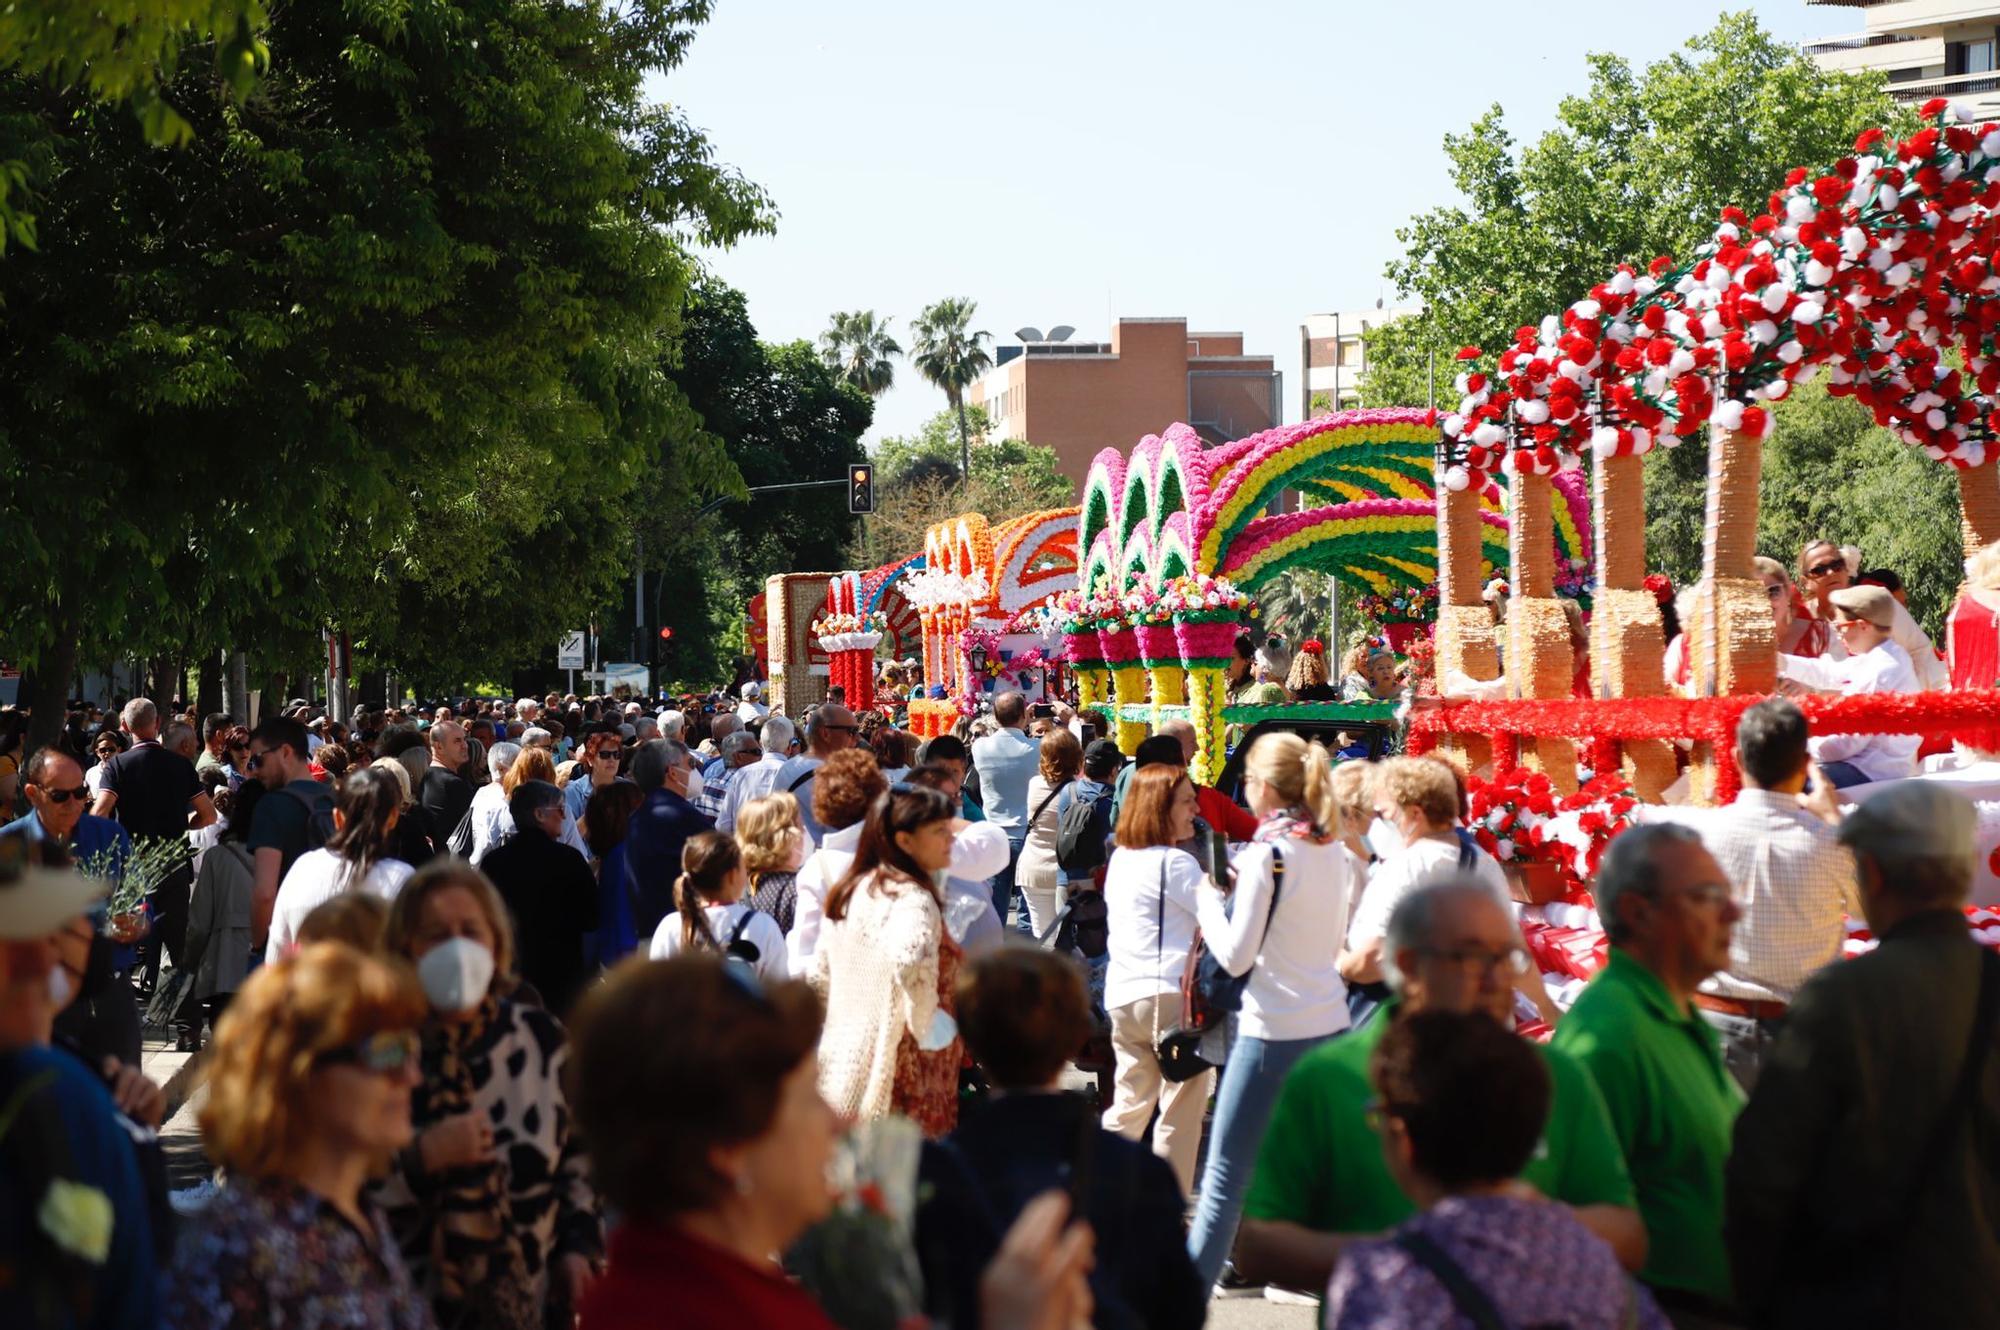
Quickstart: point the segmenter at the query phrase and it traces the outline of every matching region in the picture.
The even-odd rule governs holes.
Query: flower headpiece
[[[1654,573],[1646,576],[1642,583],[1643,588],[1652,594],[1657,604],[1664,605],[1671,603],[1674,597],[1674,589],[1670,579],[1664,574]]]
[[[1301,653],[1318,656],[1324,656],[1324,644],[1316,638],[1308,638],[1300,644],[1299,649]]]

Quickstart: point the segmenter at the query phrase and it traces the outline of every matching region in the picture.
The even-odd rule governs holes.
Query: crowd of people
[[[564,697],[360,711],[343,722],[300,703],[249,727],[133,701],[18,764],[23,815],[0,837],[0,1305],[33,1326],[464,1326],[831,1325],[816,1289],[786,1275],[782,1255],[837,1206],[829,1169],[843,1131],[898,1117],[924,1134],[911,1242],[929,1317],[960,1326],[1199,1326],[1215,1289],[1304,1296],[1331,1327],[1917,1325],[2000,1323],[2000,1246],[1988,1217],[2000,1183],[1983,1143],[2000,1110],[2000,1067],[1988,1061],[1999,964],[1967,932],[1975,810],[1947,787],[1916,781],[1847,806],[1826,743],[1782,697],[1751,707],[1737,736],[1746,792],[1730,807],[1648,821],[1618,836],[1591,886],[1610,954],[1565,1010],[1531,961],[1510,879],[1467,832],[1463,775],[1435,757],[1342,758],[1289,732],[1258,735],[1229,794],[1192,779],[1193,729],[1171,721],[1127,757],[1093,714],[1011,693],[922,745],[879,709],[858,716],[835,697],[796,719],[768,711],[756,687],[677,708]],[[156,1136],[166,1102],[139,1070],[140,1002],[190,1050],[210,1044],[201,1137],[222,1185],[197,1214],[169,1206]],[[1278,665],[1246,638],[1231,689],[1330,690],[1317,642]],[[1855,659],[1882,648],[1859,628],[1874,600],[1826,589]],[[1364,650],[1345,664],[1371,697],[1400,689],[1393,665]],[[1879,945],[1841,961],[1846,915],[1864,917]],[[118,898],[122,865],[144,862],[144,903]]]

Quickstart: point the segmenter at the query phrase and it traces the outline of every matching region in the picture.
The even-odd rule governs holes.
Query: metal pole
[[[1334,315],[1335,331],[1333,391],[1331,406],[1335,413],[1342,409],[1340,386],[1341,366],[1343,351],[1340,315],[1337,311]]]

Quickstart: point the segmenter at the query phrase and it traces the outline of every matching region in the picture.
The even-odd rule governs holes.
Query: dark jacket
[[[1096,1327],[1147,1327],[1170,1330],[1203,1325],[1209,1300],[1188,1254],[1183,1224],[1184,1200],[1169,1165],[1147,1149],[1099,1127],[1088,1105],[1075,1094],[1002,1094],[966,1114],[947,1140],[925,1144],[920,1174],[917,1243],[933,1316],[947,1317],[953,1326],[978,1326],[978,1280],[1011,1223],[1030,1200],[1051,1188],[1069,1188],[1075,1161],[1088,1150],[1085,1213],[1097,1238],[1091,1279]]]
[[[437,852],[442,853],[448,848],[447,844],[469,812],[475,791],[467,780],[444,767],[433,765],[425,771],[417,793],[418,801],[424,813],[425,827]]]
[[[1972,1035],[1982,959],[1961,912],[1938,911],[1910,918],[1884,934],[1874,952],[1825,966],[1799,990],[1748,1105],[1737,1121],[1727,1176],[1726,1233],[1739,1299],[1756,1324],[1773,1326],[1988,1327],[2000,1325],[2000,1048],[1989,1048],[1969,1122],[1963,1116],[1936,1166],[1914,1179],[1920,1156],[1958,1087]]]
[[[624,844],[627,863],[633,884],[633,923],[642,948],[650,939],[662,918],[675,910],[673,887],[681,872],[682,851],[689,837],[713,829],[713,821],[699,812],[690,801],[662,787],[648,793],[644,803],[633,814]]]
[[[575,849],[552,839],[535,827],[528,827],[486,856],[481,866],[507,904],[514,928],[520,976],[538,991],[552,1014],[564,1019],[593,972],[586,956],[586,937],[597,930],[599,914],[597,883],[585,860]]]

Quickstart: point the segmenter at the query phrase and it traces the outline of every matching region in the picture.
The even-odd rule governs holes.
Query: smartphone
[[[1052,703],[1044,702],[1034,703],[1030,710],[1031,717],[1037,719],[1049,719],[1054,717],[1055,709]]]
[[[1210,880],[1220,886],[1228,884],[1229,860],[1226,837],[1222,831],[1213,827],[1203,827],[1199,837],[1199,856]]]

